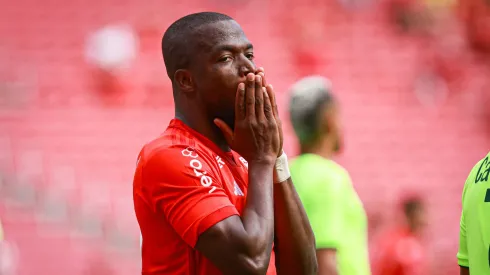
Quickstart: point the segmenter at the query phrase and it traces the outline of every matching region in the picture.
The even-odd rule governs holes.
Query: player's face
[[[334,104],[328,108],[330,108],[329,113],[330,111],[330,123],[329,127],[330,129],[329,133],[330,132],[334,141],[334,152],[340,152],[343,146],[343,141],[342,126],[340,116],[340,111],[338,107],[337,103],[331,103]]]
[[[191,68],[195,85],[199,94],[200,99],[205,105],[209,119],[220,118],[226,122],[233,130],[234,126],[235,110],[234,110],[237,87],[240,82],[244,82],[247,74],[256,70],[253,60],[253,49],[250,42],[237,22],[230,20],[208,24],[199,28],[196,33],[197,44],[199,48],[194,52],[199,52],[199,54],[192,63]]]
[[[417,231],[423,231],[427,224],[427,214],[423,206],[421,205],[419,205],[410,218],[411,219],[410,223],[411,223],[413,228]]]

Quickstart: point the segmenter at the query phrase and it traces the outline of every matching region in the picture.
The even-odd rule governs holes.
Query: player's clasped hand
[[[283,152],[283,137],[282,124],[279,115],[277,104],[273,87],[271,84],[267,84],[265,77],[265,71],[263,67],[261,67],[257,69],[256,74],[261,76],[262,78],[263,88],[264,86],[271,102],[275,120],[278,127],[280,139],[280,149],[278,154],[278,158]]]
[[[232,149],[239,153],[244,158],[249,162],[259,161],[270,162],[274,163],[281,149],[280,135],[278,125],[276,121],[270,97],[263,85],[262,80],[262,76],[249,73],[246,78],[246,82],[238,84],[235,106],[235,129],[233,130],[221,119],[213,120],[223,133],[226,140]]]

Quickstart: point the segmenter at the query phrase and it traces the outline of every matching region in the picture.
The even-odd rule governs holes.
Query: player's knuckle
[[[268,120],[267,123],[267,129],[270,130],[274,130],[278,127],[277,126],[274,120]]]
[[[247,107],[254,106],[255,104],[255,100],[252,98],[247,98],[246,103]]]
[[[249,119],[248,123],[249,125],[252,129],[256,129],[259,128],[259,124],[257,120],[253,118]]]
[[[264,107],[264,111],[267,112],[271,112],[272,110],[271,106],[269,105],[271,104],[265,104]]]
[[[241,103],[238,103],[238,107],[239,109],[243,109],[245,105],[243,102],[239,102]]]

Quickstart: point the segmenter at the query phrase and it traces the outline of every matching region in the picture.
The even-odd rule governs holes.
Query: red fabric
[[[173,120],[163,135],[144,146],[139,155],[133,188],[134,204],[143,239],[142,250],[142,274],[147,275],[163,274],[182,275],[205,275],[222,274],[219,270],[199,252],[193,249],[200,234],[218,222],[233,215],[241,215],[245,205],[248,182],[247,162],[234,152],[224,153],[213,143],[178,120]],[[276,275],[273,254],[267,275]]]
[[[466,27],[468,38],[471,44],[475,49],[483,52],[490,53],[490,31],[489,33],[490,25],[490,1],[486,0],[461,0],[461,10],[463,17],[466,22]]]
[[[388,233],[378,245],[373,264],[373,275],[421,275],[425,274],[425,250],[421,241],[407,230],[403,228],[401,228]]]

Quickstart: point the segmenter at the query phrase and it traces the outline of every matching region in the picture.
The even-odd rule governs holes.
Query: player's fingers
[[[233,141],[233,131],[223,120],[216,118],[214,121],[215,125],[220,129],[224,136],[226,141],[229,145],[232,145]]]
[[[255,76],[252,72],[247,75],[245,87],[245,104],[246,114],[249,118],[254,117],[255,117]]]
[[[256,75],[255,78],[255,107],[256,117],[259,119],[264,119],[264,100],[263,95],[262,78],[260,75]]]
[[[257,74],[261,72],[265,74],[265,71],[263,67],[258,67],[260,68],[257,68],[255,73]]]
[[[265,74],[261,72],[257,74],[260,75],[262,78],[262,86],[265,87],[267,86],[266,77],[265,79]]]
[[[269,85],[266,86],[266,90],[271,102],[272,107],[274,114],[275,117],[279,117],[277,104],[275,95],[273,87],[270,83]]]
[[[245,85],[244,83],[240,83],[238,86],[237,91],[235,103],[235,109],[236,119],[243,119],[246,117],[245,98]]]
[[[264,100],[264,114],[267,120],[270,121],[275,120],[271,102],[270,98],[265,88],[262,87],[262,92]]]
[[[263,67],[259,67],[256,71],[256,74],[261,75],[262,79],[262,84],[264,88],[265,86],[266,88],[267,84],[265,77],[265,71]]]

